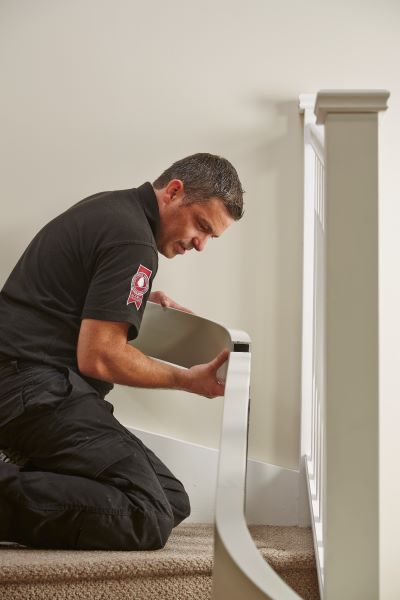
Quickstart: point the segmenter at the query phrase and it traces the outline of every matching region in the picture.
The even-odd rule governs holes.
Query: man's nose
[[[193,246],[195,249],[195,250],[199,252],[203,250],[205,247],[209,237],[209,235],[205,235],[204,237],[198,237],[194,238],[193,242]]]

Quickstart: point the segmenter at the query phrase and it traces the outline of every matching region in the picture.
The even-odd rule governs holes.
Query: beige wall
[[[124,0],[2,0],[0,5],[1,141],[1,236],[0,275],[2,281],[31,237],[47,220],[81,198],[99,190],[131,187],[153,178],[173,160],[199,150],[223,154],[236,165],[246,190],[246,215],[221,240],[211,242],[205,252],[172,261],[161,260],[157,286],[204,316],[247,330],[253,339],[253,368],[250,454],[255,457],[293,468],[297,466],[299,415],[302,218],[302,132],[297,110],[297,94],[325,88],[388,88],[391,92],[390,108],[381,125],[381,273],[382,507],[384,531],[390,531],[389,516],[400,529],[397,505],[400,496],[398,478],[390,479],[400,450],[397,423],[400,416],[398,374],[400,329],[398,311],[400,304],[399,268],[400,188],[398,163],[400,132],[399,29],[400,5],[396,0],[337,2],[283,0],[276,2],[261,0],[139,2]],[[118,413],[127,423],[213,446],[217,445],[221,402],[182,395],[118,389],[113,395]],[[387,565],[395,566],[388,544],[383,546]]]

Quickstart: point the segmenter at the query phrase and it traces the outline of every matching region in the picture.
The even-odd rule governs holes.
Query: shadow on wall
[[[240,174],[246,182],[247,202],[257,207],[246,210],[246,225],[239,233],[241,250],[237,262],[238,281],[248,282],[249,294],[237,293],[235,298],[240,305],[242,325],[251,334],[253,353],[252,403],[250,425],[250,455],[293,468],[297,468],[299,441],[301,353],[302,263],[303,171],[302,121],[299,115],[297,100],[283,101],[258,98],[256,105],[262,115],[261,125],[258,112],[256,130],[246,131],[246,138],[240,146],[245,149],[235,160],[244,165]]]

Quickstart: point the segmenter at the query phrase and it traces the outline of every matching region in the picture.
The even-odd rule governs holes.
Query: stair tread
[[[68,581],[119,579],[199,574],[210,575],[212,571],[213,553],[213,526],[209,524],[184,523],[174,529],[166,546],[162,550],[134,552],[130,551],[72,550],[53,550],[35,549],[3,543],[0,549],[0,583],[16,583]],[[315,568],[312,534],[309,528],[271,526],[267,525],[250,525],[249,530],[262,555],[274,569],[280,573],[293,570],[299,571]]]

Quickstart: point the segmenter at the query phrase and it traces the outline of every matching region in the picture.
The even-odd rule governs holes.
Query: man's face
[[[157,245],[159,252],[168,258],[172,258],[193,248],[198,251],[202,251],[210,238],[218,237],[232,224],[233,220],[220,199],[213,198],[205,202],[186,204],[182,201],[184,197],[180,195],[167,205],[160,217],[160,227],[157,239]]]

